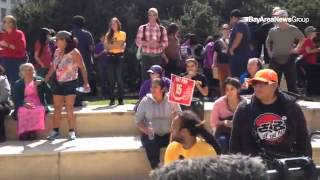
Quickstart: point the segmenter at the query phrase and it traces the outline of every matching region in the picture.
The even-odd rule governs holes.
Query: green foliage
[[[136,89],[132,84],[137,84],[137,77],[139,74],[139,63],[135,58],[136,47],[134,41],[138,27],[147,22],[147,10],[151,7],[156,7],[159,11],[161,21],[165,26],[172,22],[177,22],[181,27],[181,37],[190,32],[197,34],[199,41],[203,42],[208,35],[218,34],[219,24],[225,23],[229,21],[229,14],[232,9],[238,8],[246,15],[259,16],[263,15],[270,16],[273,7],[277,6],[288,9],[290,15],[309,17],[311,21],[309,24],[295,24],[301,29],[310,24],[320,28],[320,0],[223,0],[28,0],[25,4],[21,5],[14,10],[14,14],[18,20],[18,26],[26,33],[28,44],[28,49],[32,50],[38,32],[41,27],[48,27],[57,30],[72,30],[71,21],[73,16],[79,14],[83,16],[87,19],[87,27],[98,41],[101,34],[106,33],[109,20],[113,17],[118,17],[122,23],[123,30],[127,32],[127,41],[126,68],[130,68],[127,75],[128,83],[133,83],[128,86]]]
[[[212,35],[216,32],[218,31],[219,21],[218,16],[213,14],[213,10],[210,5],[209,7],[209,2],[206,0],[199,1],[195,0],[190,1],[192,2],[186,3],[186,4],[184,8],[184,14],[181,18],[177,20],[177,23],[180,24],[181,28],[181,33],[183,36],[190,32],[195,33],[198,37],[201,43],[205,40],[208,35]]]

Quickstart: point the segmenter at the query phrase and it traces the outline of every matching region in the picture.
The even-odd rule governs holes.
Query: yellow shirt
[[[123,53],[125,49],[123,48],[125,47],[119,48],[112,47],[112,44],[121,43],[123,42],[124,44],[126,41],[126,33],[122,31],[117,31],[119,32],[115,32],[113,37],[112,42],[108,42],[108,39],[106,34],[106,39],[105,41],[106,45],[108,48],[107,47],[107,52],[115,54],[122,53]]]
[[[164,164],[167,165],[177,160],[179,160],[179,157],[183,156],[184,159],[190,159],[200,157],[216,157],[217,155],[213,147],[202,139],[198,138],[197,137],[197,142],[189,149],[184,149],[182,144],[175,142],[170,143],[166,150]]]

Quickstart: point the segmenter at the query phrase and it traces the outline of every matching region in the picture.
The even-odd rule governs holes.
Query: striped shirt
[[[142,48],[142,53],[147,54],[161,54],[163,51],[168,45],[168,41],[167,32],[165,28],[161,26],[163,30],[162,31],[162,37],[161,39],[161,34],[160,25],[156,24],[157,25],[152,25],[148,23],[149,24],[142,25],[139,27],[136,39],[136,44],[137,46]],[[151,40],[155,40],[159,42],[161,44],[160,45],[156,47],[149,46],[142,46],[142,42],[145,41],[149,41]],[[145,36],[142,34],[144,34],[143,31],[145,25]],[[142,38],[145,37],[145,39]]]

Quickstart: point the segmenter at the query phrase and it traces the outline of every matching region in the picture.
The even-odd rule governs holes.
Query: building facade
[[[3,19],[3,17],[9,14],[11,14],[11,10],[16,6],[20,4],[25,2],[25,0],[0,0],[0,18]]]

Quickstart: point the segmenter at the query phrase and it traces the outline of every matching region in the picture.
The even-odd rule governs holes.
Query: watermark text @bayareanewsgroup
[[[288,17],[257,17],[249,16],[247,17],[243,17],[243,20],[247,22],[256,23],[264,23],[268,22],[279,23],[283,22],[292,23],[308,23],[310,21],[309,18],[299,17],[294,16]]]

